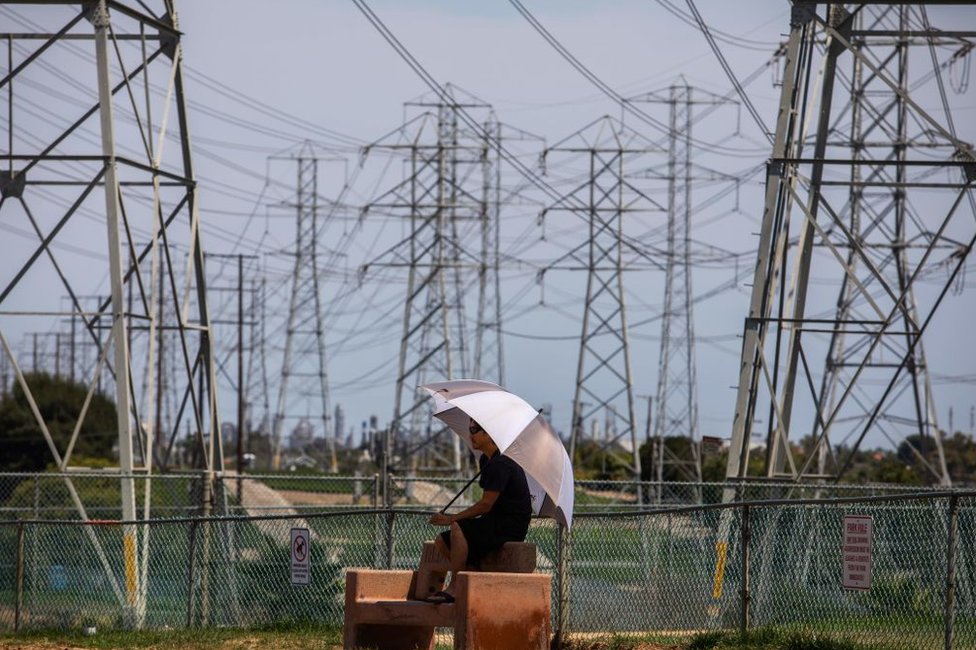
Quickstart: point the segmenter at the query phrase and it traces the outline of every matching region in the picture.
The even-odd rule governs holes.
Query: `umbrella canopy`
[[[523,399],[490,382],[467,379],[421,385],[435,400],[435,417],[443,421],[472,448],[468,427],[469,417],[478,422],[490,436],[501,453],[513,459],[525,471],[533,501],[533,510],[540,516],[553,518],[569,529],[571,525],[574,499],[574,488],[572,464],[562,442],[541,415]]]

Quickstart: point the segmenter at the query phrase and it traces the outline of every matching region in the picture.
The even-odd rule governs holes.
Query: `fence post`
[[[747,503],[742,508],[740,541],[741,553],[741,610],[740,635],[744,636],[749,627],[750,611],[750,586],[749,582],[751,526],[750,515],[750,507]]]
[[[389,569],[393,568],[394,550],[394,536],[395,514],[392,508],[387,513],[386,540],[386,568]]]
[[[945,617],[945,650],[951,650],[953,643],[955,608],[955,595],[956,585],[955,568],[958,552],[957,538],[958,524],[959,496],[951,495],[949,501],[949,516],[947,536],[946,565],[947,563],[946,580]]]
[[[193,521],[190,525],[189,542],[189,551],[187,577],[187,595],[186,618],[186,628],[191,628],[192,624],[192,617],[194,605],[194,583],[195,545],[195,537],[197,522]]]
[[[17,529],[16,565],[15,576],[15,608],[14,631],[19,633],[23,598],[24,555],[24,526],[23,522],[18,522]]]
[[[568,568],[571,554],[571,535],[569,530],[557,524],[557,558],[556,579],[557,583],[556,592],[556,627],[552,646],[558,648],[562,646],[562,641],[565,637],[569,627],[568,623],[569,577],[569,572]]]
[[[377,510],[373,515],[373,562],[372,568],[376,569],[380,569],[384,568],[385,545],[385,534],[384,530],[385,526],[385,513]]]
[[[378,508],[380,491],[380,478],[378,473],[374,473],[373,478],[372,501],[372,505],[373,509]]]
[[[37,593],[38,586],[37,583],[37,575],[39,572],[37,568],[39,564],[38,555],[38,536],[35,532],[31,539],[31,563],[33,569],[30,575],[30,579],[29,588],[32,593]],[[40,501],[40,494],[39,475],[35,474],[33,484],[34,491],[33,500],[33,519],[37,520],[42,518],[39,511]]]

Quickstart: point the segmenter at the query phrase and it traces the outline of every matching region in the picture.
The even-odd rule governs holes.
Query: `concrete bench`
[[[530,544],[520,544],[496,555],[492,560],[482,563],[482,567],[503,567],[506,571],[460,572],[456,577],[456,602],[444,604],[426,603],[417,596],[442,589],[445,565],[425,550],[420,569],[414,571],[350,569],[346,575],[344,641],[345,650],[368,648],[379,650],[434,650],[434,630],[439,627],[454,627],[454,648],[467,650],[480,649],[544,650],[549,647],[551,578],[547,575],[531,573],[514,573],[514,568],[525,568],[531,547],[531,568],[535,567],[535,546]],[[428,576],[421,586],[421,576]]]

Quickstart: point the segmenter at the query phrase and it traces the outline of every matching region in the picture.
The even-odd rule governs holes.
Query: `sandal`
[[[425,599],[425,602],[439,604],[454,603],[456,599],[453,595],[444,591],[438,591]]]

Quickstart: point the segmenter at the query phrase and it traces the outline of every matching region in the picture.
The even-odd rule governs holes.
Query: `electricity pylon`
[[[653,164],[652,156],[660,156],[663,150],[612,118],[603,116],[544,151],[544,160],[548,169],[564,167],[563,174],[571,166],[578,176],[567,180],[571,188],[545,212],[563,212],[586,223],[587,237],[549,267],[578,270],[586,272],[586,286],[574,396],[569,454],[575,464],[577,447],[584,437],[586,422],[603,415],[607,436],[600,444],[605,452],[616,457],[636,479],[640,479],[641,470],[625,300],[624,274],[639,265],[662,268],[639,238],[646,228],[640,224],[647,214],[665,211],[634,179]]]
[[[295,201],[292,206],[296,212],[296,238],[286,328],[286,335],[273,430],[272,444],[273,466],[279,470],[281,459],[281,441],[285,420],[310,397],[317,396],[321,406],[319,413],[327,446],[329,469],[332,473],[338,472],[335,437],[331,419],[325,338],[324,312],[321,301],[319,253],[321,229],[319,221],[318,158],[308,142],[293,159],[297,166],[297,188]],[[311,380],[314,385],[311,389],[294,386],[292,379]]]
[[[383,455],[385,468],[396,453],[409,463],[410,471],[437,468],[460,472],[464,459],[458,437],[444,427],[428,432],[430,399],[416,391],[418,386],[431,381],[472,376],[472,372],[485,379],[501,381],[503,371],[498,280],[498,212],[499,146],[489,135],[501,132],[490,106],[447,85],[451,103],[438,99],[409,102],[407,108],[421,111],[388,136],[366,148],[369,155],[390,154],[404,157],[405,178],[368,204],[367,211],[392,213],[409,221],[409,235],[363,268],[367,269],[406,268],[407,276],[393,415]],[[478,120],[483,129],[470,129],[460,117],[462,111]]]
[[[702,482],[697,391],[697,365],[695,357],[692,276],[691,218],[693,210],[693,184],[696,179],[707,178],[714,179],[714,172],[698,168],[692,161],[694,106],[730,104],[728,99],[691,87],[683,80],[664,91],[653,92],[637,97],[633,101],[666,104],[669,108],[667,166],[662,178],[667,181],[667,250],[658,379],[655,405],[653,466],[648,474],[659,483],[665,479],[665,466],[673,467],[686,481]],[[665,442],[669,438],[688,438],[686,453],[670,449]]]
[[[205,471],[203,505],[209,513],[213,471],[223,467],[204,275],[197,186],[194,175],[187,118],[180,31],[173,2],[89,2],[3,3],[3,24],[17,29],[0,37],[7,42],[7,71],[0,79],[0,92],[5,95],[5,151],[0,159],[0,221],[22,228],[21,245],[4,250],[22,265],[0,288],[0,344],[58,469],[67,470],[77,436],[85,434],[86,400],[69,441],[53,435],[39,410],[22,362],[7,339],[30,323],[47,322],[49,331],[64,319],[76,319],[99,352],[96,364],[83,378],[90,398],[101,382],[114,391],[117,415],[122,534],[122,546],[110,550],[85,526],[88,537],[128,623],[137,627],[144,622],[149,548],[148,528],[135,523],[150,516],[154,437],[174,438],[188,421]],[[168,386],[183,406],[170,431],[155,430],[157,332],[171,332],[180,352],[180,366],[172,368]],[[63,479],[80,518],[88,520],[84,503],[70,478]],[[146,475],[141,509],[136,501],[134,471]],[[90,294],[109,295],[92,308],[81,301]],[[65,312],[58,303],[63,291],[70,297],[70,308]],[[165,286],[167,309],[160,309],[160,286]],[[121,576],[114,570],[111,555],[120,557]],[[105,239],[94,236],[91,221],[97,223]],[[92,87],[79,80],[93,78]]]
[[[484,127],[491,139],[484,151],[482,199],[482,218],[480,254],[481,258],[478,268],[478,302],[473,361],[473,377],[489,380],[501,385],[505,383],[504,349],[502,335],[502,310],[500,280],[500,261],[502,162],[500,150],[503,139],[503,126],[492,113]]]
[[[746,477],[750,442],[757,418],[766,417],[767,475],[840,480],[866,438],[907,446],[929,469],[933,480],[948,483],[921,342],[976,242],[976,161],[968,137],[957,134],[942,77],[953,61],[969,56],[976,30],[963,22],[937,29],[928,20],[926,4],[861,3],[852,13],[843,6],[794,1],[785,53],[780,104],[767,171],[765,202],[749,312],[745,324],[727,478]],[[731,510],[720,517],[712,610],[717,617],[723,595],[723,570],[732,534]],[[795,460],[789,444],[806,436],[808,457],[803,465]],[[922,88],[934,86],[942,104],[933,112],[929,102],[920,103]],[[841,287],[838,292],[817,290],[826,281]],[[724,490],[723,501],[735,499],[735,487]]]
[[[912,6],[870,2],[853,13],[836,4],[821,14],[815,3],[794,2],[777,128],[767,175],[766,201],[749,315],[746,323],[727,477],[745,476],[753,424],[760,415],[767,419],[767,475],[842,477],[868,435],[877,443],[908,446],[937,482],[948,483],[922,339],[973,247],[976,165],[971,144],[957,132],[945,93],[943,75],[953,59],[969,53],[974,32],[947,25],[949,37],[929,24],[924,2]],[[789,443],[806,437],[811,452],[803,465],[794,460]],[[922,89],[943,100],[936,110],[920,104]],[[841,287],[833,300],[814,283],[833,282]]]

